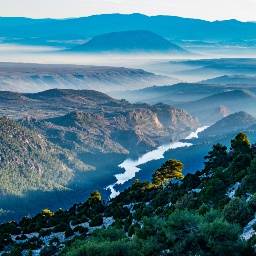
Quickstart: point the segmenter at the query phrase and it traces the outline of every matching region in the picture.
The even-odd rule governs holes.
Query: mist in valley
[[[140,129],[149,126],[156,121],[157,128],[166,123],[166,112],[162,112],[158,109],[168,109],[168,115],[181,110],[181,118],[188,117],[189,125],[182,119],[185,124],[180,126],[185,130],[176,134],[160,130],[158,142],[152,141],[156,133],[151,134],[154,129],[145,130],[147,137],[140,137],[141,133],[133,126],[131,134],[124,130],[118,135],[111,135],[105,127],[93,140],[94,146],[99,144],[97,136],[102,136],[102,144],[110,147],[110,153],[104,153],[105,148],[99,153],[92,152],[78,153],[79,159],[96,168],[96,172],[86,172],[77,176],[74,183],[70,185],[72,189],[83,192],[83,196],[78,196],[75,200],[83,200],[91,190],[97,188],[106,199],[110,196],[110,190],[103,189],[117,180],[114,175],[125,171],[117,166],[131,156],[135,160],[140,156],[162,144],[185,138],[199,127],[205,125],[209,126],[233,113],[243,110],[254,116],[256,108],[254,76],[256,65],[255,47],[219,46],[191,45],[185,44],[181,46],[191,54],[185,55],[135,53],[137,54],[87,54],[80,52],[74,53],[65,51],[66,48],[61,48],[50,46],[39,46],[13,45],[1,44],[0,49],[0,90],[18,92],[18,94],[3,96],[1,115],[7,115],[10,119],[20,120],[31,129],[46,134],[52,142],[70,147],[69,141],[66,145],[62,140],[67,138],[72,141],[88,136],[94,126],[93,119],[108,122],[135,110],[139,112],[146,124],[139,125]],[[170,158],[175,157],[186,163],[185,172],[194,172],[203,165],[202,156],[206,155],[216,141],[226,141],[220,133],[214,139],[204,138],[204,142],[194,140],[192,148],[174,149],[165,152],[162,161],[150,161],[142,166],[141,171],[130,181],[117,188],[117,191],[127,187],[137,178],[149,179],[159,164]],[[68,95],[70,91],[55,90],[40,94],[36,93],[54,89],[93,90],[103,92],[117,100],[124,99],[136,105],[130,105],[125,101],[118,101],[103,97],[105,103],[99,103],[93,99],[94,103],[89,103],[76,92],[72,95]],[[67,121],[67,129],[60,125],[53,124],[54,120],[48,118],[62,118],[66,120],[70,116],[80,121],[82,111],[89,116],[88,127],[78,127],[74,124]],[[148,119],[148,114],[140,111],[145,108],[158,110],[159,120]],[[125,147],[130,143],[135,143],[135,152],[129,152]],[[51,92],[54,96],[53,104],[45,99],[47,93],[52,97]],[[138,146],[134,138],[142,140],[147,146]],[[250,138],[255,139],[254,128],[252,128]],[[125,144],[116,148],[116,142]],[[56,100],[57,94],[60,98],[60,103]],[[98,171],[101,171],[101,178],[98,177]],[[118,149],[121,153],[111,152]],[[72,202],[66,202],[67,208]],[[108,141],[116,139],[113,144]],[[98,157],[104,161],[99,163]],[[59,192],[63,197],[66,193]],[[81,178],[87,181],[81,183]],[[109,136],[107,141],[104,136]],[[49,205],[53,205],[51,199]]]

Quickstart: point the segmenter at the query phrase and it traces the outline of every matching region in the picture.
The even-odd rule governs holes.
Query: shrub
[[[65,236],[66,238],[70,237],[74,235],[74,231],[69,227],[65,232]]]
[[[89,226],[92,227],[99,226],[103,224],[103,218],[100,214],[98,215],[97,215],[90,221]]]
[[[69,224],[62,222],[60,224],[54,227],[53,232],[62,232],[66,231],[69,226]]]
[[[252,218],[252,214],[251,214],[247,204],[245,200],[239,198],[235,198],[229,202],[224,208],[223,213],[224,218],[229,222],[232,223],[236,223],[242,225],[240,226],[245,226],[250,220]]]
[[[48,236],[52,233],[52,230],[51,229],[47,229],[45,230],[41,229],[39,232],[39,237],[43,237]]]

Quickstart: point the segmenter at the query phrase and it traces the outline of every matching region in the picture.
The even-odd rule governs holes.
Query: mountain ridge
[[[203,40],[209,39],[214,40],[226,40],[237,39],[239,34],[241,39],[255,39],[256,24],[252,22],[240,22],[235,20],[219,21],[212,22],[196,19],[184,18],[173,16],[148,16],[140,14],[104,14],[85,17],[69,19],[44,21],[38,24],[19,25],[13,26],[16,29],[11,31],[9,28],[0,27],[0,33],[4,36],[9,38],[9,42],[18,38],[26,38],[35,43],[37,41],[32,37],[46,37],[54,39],[57,36],[60,40],[59,36],[62,35],[62,40],[67,40],[70,38],[64,34],[76,34],[78,39],[87,39],[102,34],[121,31],[141,29],[142,30],[149,30],[168,39],[177,40],[194,40],[198,39]],[[43,43],[49,44],[46,39]],[[198,35],[198,31],[200,31],[200,35]]]

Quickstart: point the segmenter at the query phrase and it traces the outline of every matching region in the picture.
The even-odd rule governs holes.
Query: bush
[[[74,231],[69,227],[65,232],[65,236],[66,238],[70,237],[74,235]]]
[[[77,226],[72,230],[75,232],[79,232],[80,234],[87,233],[88,232],[88,228],[86,227],[81,226]]]
[[[231,223],[236,223],[242,225],[240,226],[245,226],[250,220],[253,217],[251,213],[245,200],[238,198],[234,198],[225,206],[223,211],[223,215],[226,220]]]
[[[55,255],[56,252],[57,254],[58,250],[57,246],[51,245],[50,245],[45,247],[41,250],[40,255],[40,256],[44,256]]]
[[[62,222],[60,224],[54,227],[53,232],[62,232],[66,231],[69,226],[69,224]]]
[[[28,237],[26,235],[22,234],[21,236],[17,236],[16,239],[17,240],[26,240]]]
[[[51,229],[47,229],[45,230],[41,229],[39,232],[39,237],[43,237],[48,236],[52,233],[52,230]]]
[[[100,214],[98,215],[97,215],[90,221],[89,226],[92,227],[99,226],[103,224],[103,218]]]

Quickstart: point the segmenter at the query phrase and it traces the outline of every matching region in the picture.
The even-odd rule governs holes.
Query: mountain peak
[[[172,52],[176,53],[185,52],[182,48],[176,45],[171,43],[167,40],[161,36],[150,31],[146,30],[130,30],[128,31],[113,32],[93,37],[90,41],[86,43],[71,49],[71,51],[94,52],[131,52],[135,51],[136,52],[140,51],[145,52],[143,51],[156,52]]]

